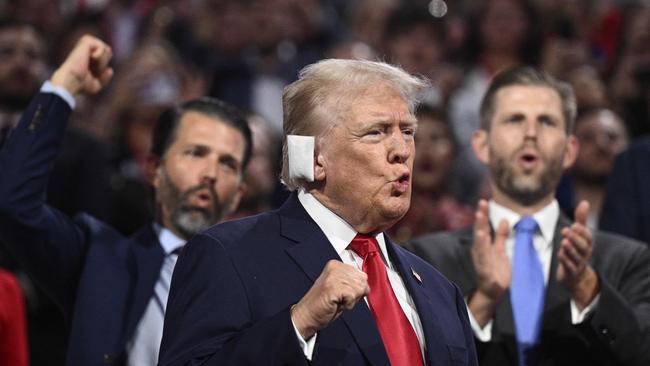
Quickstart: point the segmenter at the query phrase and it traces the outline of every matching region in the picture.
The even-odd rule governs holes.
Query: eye
[[[193,147],[189,147],[185,150],[184,151],[184,155],[192,157],[201,157],[205,156],[207,150],[199,146],[191,146]]]
[[[221,167],[230,171],[234,172],[238,172],[239,170],[240,165],[239,163],[234,157],[230,156],[223,156],[219,161]]]
[[[367,137],[368,136],[378,136],[382,134],[384,132],[380,129],[373,129],[366,132]]]
[[[526,118],[522,115],[524,114],[516,114],[512,115],[506,119],[506,123],[510,123],[515,124],[521,123]]]
[[[557,125],[557,122],[552,118],[548,116],[541,116],[539,119],[540,124],[545,125],[543,126],[553,127]]]
[[[415,128],[411,127],[404,127],[406,128],[402,128],[402,133],[409,136],[414,136],[416,131]]]

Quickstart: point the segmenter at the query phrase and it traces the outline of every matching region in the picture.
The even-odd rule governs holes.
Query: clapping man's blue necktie
[[[531,366],[536,364],[535,347],[539,342],[545,291],[544,277],[541,263],[533,244],[533,238],[538,227],[537,223],[531,216],[523,216],[515,226],[516,235],[514,248],[512,282],[510,295],[515,325],[519,362],[519,366]]]

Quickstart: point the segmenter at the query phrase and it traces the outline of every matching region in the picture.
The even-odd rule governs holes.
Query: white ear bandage
[[[310,182],[314,181],[314,136],[287,135],[288,158],[289,168],[289,174],[290,178],[302,178]]]

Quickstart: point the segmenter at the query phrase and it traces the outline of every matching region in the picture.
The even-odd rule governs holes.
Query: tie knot
[[[355,237],[350,244],[350,248],[358,255],[362,258],[366,258],[367,255],[371,253],[376,253],[378,250],[377,246],[377,242],[375,238],[371,236],[359,233]]]
[[[532,217],[528,216],[524,216],[516,223],[515,228],[517,232],[521,232],[532,233],[536,232],[538,225],[537,223]]]

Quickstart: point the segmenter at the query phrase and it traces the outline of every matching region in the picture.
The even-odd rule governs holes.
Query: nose
[[[407,140],[407,138],[403,135],[401,131],[397,131],[390,140],[389,152],[388,159],[390,163],[403,163],[407,161],[412,154],[413,144],[413,139]]]
[[[527,119],[525,125],[525,138],[530,139],[536,139],[538,130],[538,124],[536,120],[532,119]]]
[[[218,163],[216,159],[205,159],[203,162],[200,173],[200,177],[201,183],[207,183],[212,184],[217,181],[218,177]]]

